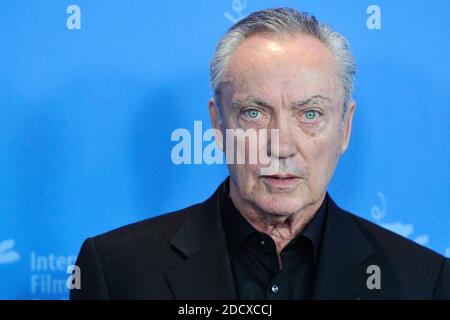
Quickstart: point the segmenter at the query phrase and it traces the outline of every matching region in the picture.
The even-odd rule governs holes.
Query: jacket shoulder
[[[383,290],[366,292],[364,285],[361,292],[367,293],[367,298],[391,298],[395,297],[405,299],[426,299],[447,297],[448,288],[441,283],[446,279],[445,257],[404,237],[367,220],[342,209],[332,202],[332,213],[328,224],[330,233],[338,243],[341,252],[347,253],[348,260],[357,261],[359,266],[355,279],[363,280],[363,285],[367,277],[368,267],[373,265],[378,267]]]
[[[126,249],[133,248],[135,249],[144,247],[148,250],[154,246],[161,246],[165,243],[168,244],[189,216],[198,210],[201,204],[197,204],[175,211],[167,213],[120,227],[114,230],[92,237],[98,250],[103,251],[107,251],[111,253],[115,252],[119,252],[121,248]]]
[[[448,299],[450,295],[449,287],[445,283],[445,279],[449,273],[449,267],[444,256],[411,240],[404,237],[357,216],[352,215],[359,225],[364,234],[369,240],[377,253],[377,257],[383,257],[382,261],[388,262],[389,267],[396,277],[401,281],[408,292],[413,292],[415,297],[439,299]],[[427,287],[429,291],[423,289]]]
[[[172,249],[170,242],[172,238],[191,214],[198,210],[199,204],[177,211],[171,212],[121,227],[103,234],[87,239],[83,244],[76,263],[82,271],[83,276],[81,278],[82,290],[71,290],[71,299],[127,299],[158,298],[170,298],[171,294],[164,276],[165,272],[174,265],[180,262],[182,258]]]
[[[430,249],[419,244],[409,239],[389,230],[356,215],[347,212],[358,224],[366,237],[370,240],[371,244],[377,249],[377,251],[381,250],[388,254],[396,257],[399,259],[411,260],[412,259],[416,260],[415,263],[419,263],[421,260],[416,259],[424,259],[423,261],[429,262],[431,261],[442,262],[443,256]]]

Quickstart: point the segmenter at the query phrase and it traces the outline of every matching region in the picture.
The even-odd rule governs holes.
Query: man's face
[[[344,90],[337,74],[335,61],[325,44],[310,36],[298,35],[292,38],[278,39],[256,35],[245,40],[232,55],[229,66],[224,75],[221,96],[222,124],[218,122],[213,100],[210,101],[210,110],[214,126],[220,129],[225,137],[225,129],[269,129],[278,129],[279,139],[278,150],[270,148],[270,143],[264,144],[265,152],[274,160],[279,160],[279,167],[276,175],[265,175],[261,173],[262,164],[228,164],[231,178],[230,187],[235,189],[241,200],[259,210],[273,215],[289,216],[322,199],[340,156],[346,149],[349,138],[354,105],[351,105],[343,122]]]

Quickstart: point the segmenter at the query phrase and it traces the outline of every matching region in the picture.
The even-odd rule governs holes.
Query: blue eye
[[[306,120],[310,121],[316,119],[318,115],[318,111],[314,110],[309,110],[305,112],[304,111],[303,115]]]
[[[255,119],[260,116],[260,111],[255,109],[248,109],[250,110],[246,110],[245,113],[249,118],[254,119]]]

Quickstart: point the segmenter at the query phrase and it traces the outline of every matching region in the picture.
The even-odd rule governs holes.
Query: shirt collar
[[[221,194],[221,203],[220,205],[223,224],[229,249],[230,256],[233,257],[238,251],[242,243],[247,236],[253,233],[259,233],[256,229],[242,217],[241,213],[237,209],[229,196],[229,176],[223,183]],[[308,238],[313,245],[314,261],[317,261],[319,253],[322,235],[327,215],[328,203],[329,194],[327,193],[322,204],[313,218],[303,230],[300,234],[294,238],[297,239],[302,236]]]

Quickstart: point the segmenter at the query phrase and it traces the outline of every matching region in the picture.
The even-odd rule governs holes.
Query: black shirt
[[[222,190],[221,205],[222,217],[237,293],[239,299],[311,299],[314,277],[314,271],[317,264],[323,230],[327,214],[327,207],[328,193],[320,208],[308,225],[281,251],[282,268],[280,271],[274,240],[268,235],[258,231],[244,219],[233,203],[229,196],[229,179]]]

